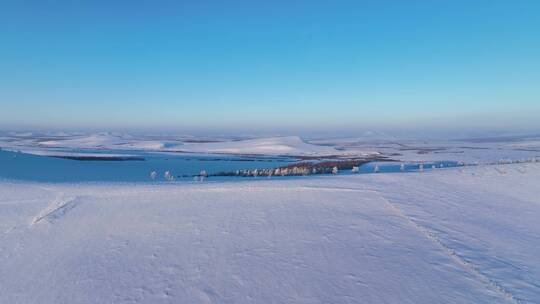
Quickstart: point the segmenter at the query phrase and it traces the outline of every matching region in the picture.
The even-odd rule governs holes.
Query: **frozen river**
[[[189,181],[204,169],[209,175],[221,172],[233,172],[237,170],[273,168],[285,166],[297,162],[295,158],[281,157],[248,157],[225,155],[166,154],[131,151],[115,152],[114,157],[102,151],[92,154],[94,158],[100,155],[108,155],[109,160],[79,160],[57,157],[45,156],[5,151],[0,151],[0,177],[7,179],[48,182],[150,182],[150,172],[157,171],[156,181],[164,180],[164,172],[169,171],[174,175],[176,180]],[[360,166],[359,173],[389,172],[409,172],[419,170],[419,163],[377,162],[372,162]],[[454,161],[438,161],[436,162],[427,162],[422,165],[424,169],[454,167],[459,164]],[[238,177],[210,177],[214,180],[223,180],[238,179]],[[349,170],[340,172],[340,174],[350,174]]]

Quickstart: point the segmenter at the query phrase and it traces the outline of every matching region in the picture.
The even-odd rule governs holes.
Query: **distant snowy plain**
[[[414,173],[303,177],[292,180],[271,180],[264,178],[240,182],[147,184],[141,183],[37,183],[5,180],[0,182],[0,303],[374,303],[540,303],[540,163],[445,169]]]
[[[28,133],[20,134],[16,133],[0,134],[0,147],[10,150],[18,150],[28,153],[39,155],[54,155],[60,151],[71,150],[74,155],[84,150],[133,151],[142,151],[184,153],[195,153],[241,155],[253,155],[276,156],[280,155],[291,156],[324,156],[351,155],[330,146],[318,145],[308,143],[297,136],[287,136],[252,138],[233,138],[229,137],[197,138],[182,136],[169,137],[165,136],[136,136],[125,134],[103,132],[101,133],[79,134],[38,134]],[[377,151],[361,151],[355,150],[354,155],[377,155]]]
[[[149,135],[136,135],[106,132],[96,133],[27,133],[5,132],[0,134],[0,148],[12,151],[20,151],[37,155],[62,156],[70,155],[79,156],[90,156],[98,153],[102,156],[116,156],[119,152],[133,154],[138,152],[211,154],[308,157],[358,157],[362,158],[385,157],[407,162],[436,161],[493,162],[502,159],[518,159],[540,156],[540,135],[530,135],[452,140],[426,140],[395,138],[386,136],[376,137],[318,138],[307,139],[296,136],[258,137],[208,137]]]

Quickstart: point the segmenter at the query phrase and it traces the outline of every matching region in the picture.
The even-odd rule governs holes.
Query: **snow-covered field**
[[[492,162],[507,159],[517,160],[540,156],[540,135],[536,134],[453,140],[446,139],[432,140],[409,139],[385,137],[359,137],[306,139],[298,136],[254,137],[198,137],[182,135],[135,135],[111,132],[91,133],[28,133],[0,132],[0,148],[12,151],[19,151],[37,155],[60,156],[70,155],[79,157],[96,152],[114,154],[118,152],[134,154],[142,152],[212,154],[273,156],[362,158],[385,157],[401,161],[412,162],[435,161]]]
[[[493,166],[483,166],[435,170],[431,172],[312,177],[284,180],[260,179],[240,182],[149,184],[58,184],[0,181],[0,303],[344,303],[540,303],[540,163]]]
[[[381,155],[385,155],[398,160],[408,162],[438,161],[447,160],[461,161],[468,163],[476,162],[481,163],[495,162],[505,159],[513,160],[526,159],[532,157],[540,157],[540,135],[529,135],[497,137],[461,139],[457,140],[441,139],[437,140],[403,139],[336,138],[310,140],[309,143],[320,145],[329,145],[341,151],[345,154],[354,154],[358,151],[377,151]]]
[[[104,132],[100,133],[80,134],[64,134],[58,135],[26,133],[22,134],[16,133],[0,134],[0,148],[15,151],[20,151],[31,154],[42,155],[57,155],[68,150],[75,155],[79,155],[80,150],[105,150],[169,152],[196,153],[248,155],[281,156],[334,156],[339,155],[352,156],[377,156],[378,152],[371,150],[357,150],[350,152],[337,149],[331,146],[327,146],[311,144],[296,136],[287,136],[252,138],[206,138],[179,136],[151,136],[122,134]]]

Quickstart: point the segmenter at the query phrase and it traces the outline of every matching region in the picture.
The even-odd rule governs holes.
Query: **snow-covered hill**
[[[344,154],[332,147],[309,144],[304,141],[298,136],[289,136],[287,137],[279,137],[261,138],[237,141],[233,141],[213,143],[189,143],[185,144],[180,148],[184,151],[194,152],[215,153],[240,154],[278,155],[311,156],[331,156]]]
[[[357,303],[537,303],[540,296],[540,193],[537,186],[540,179],[540,163],[437,170],[430,172],[303,178],[292,180],[261,180],[257,181],[179,184],[50,184],[0,181],[0,303]]]
[[[350,157],[383,156],[393,159],[412,162],[433,161],[493,162],[503,159],[510,159],[514,160],[540,157],[540,140],[537,135],[515,137],[451,140],[437,140],[397,139],[378,134],[367,136],[340,138],[303,139],[297,136],[281,136],[252,138],[240,137],[203,137],[180,135],[134,135],[110,132],[88,133],[0,133],[0,148],[13,151],[22,151],[26,153],[42,155],[56,155],[60,150],[65,153],[92,153],[96,150],[113,154],[128,151],[135,153],[139,151],[150,152],[179,152],[203,154],[235,154],[267,156],[283,155],[305,157]]]
[[[241,154],[274,156],[278,155],[299,156],[326,156],[347,155],[362,156],[379,154],[373,150],[354,151],[354,153],[346,152],[332,147],[307,143],[298,136],[292,136],[245,139],[198,140],[190,137],[165,138],[142,136],[137,137],[125,134],[103,132],[94,134],[53,137],[49,136],[40,136],[32,137],[33,135],[0,138],[0,146],[12,150],[20,150],[27,153],[45,155],[47,150],[49,155],[53,154],[57,149],[86,150],[138,150],[160,152],[214,153],[227,154]]]

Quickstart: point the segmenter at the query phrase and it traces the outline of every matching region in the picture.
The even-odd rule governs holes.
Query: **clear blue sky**
[[[215,130],[361,130],[383,128],[466,128],[539,130],[540,123],[540,1],[135,1],[48,1],[0,0],[0,128],[63,128]]]

